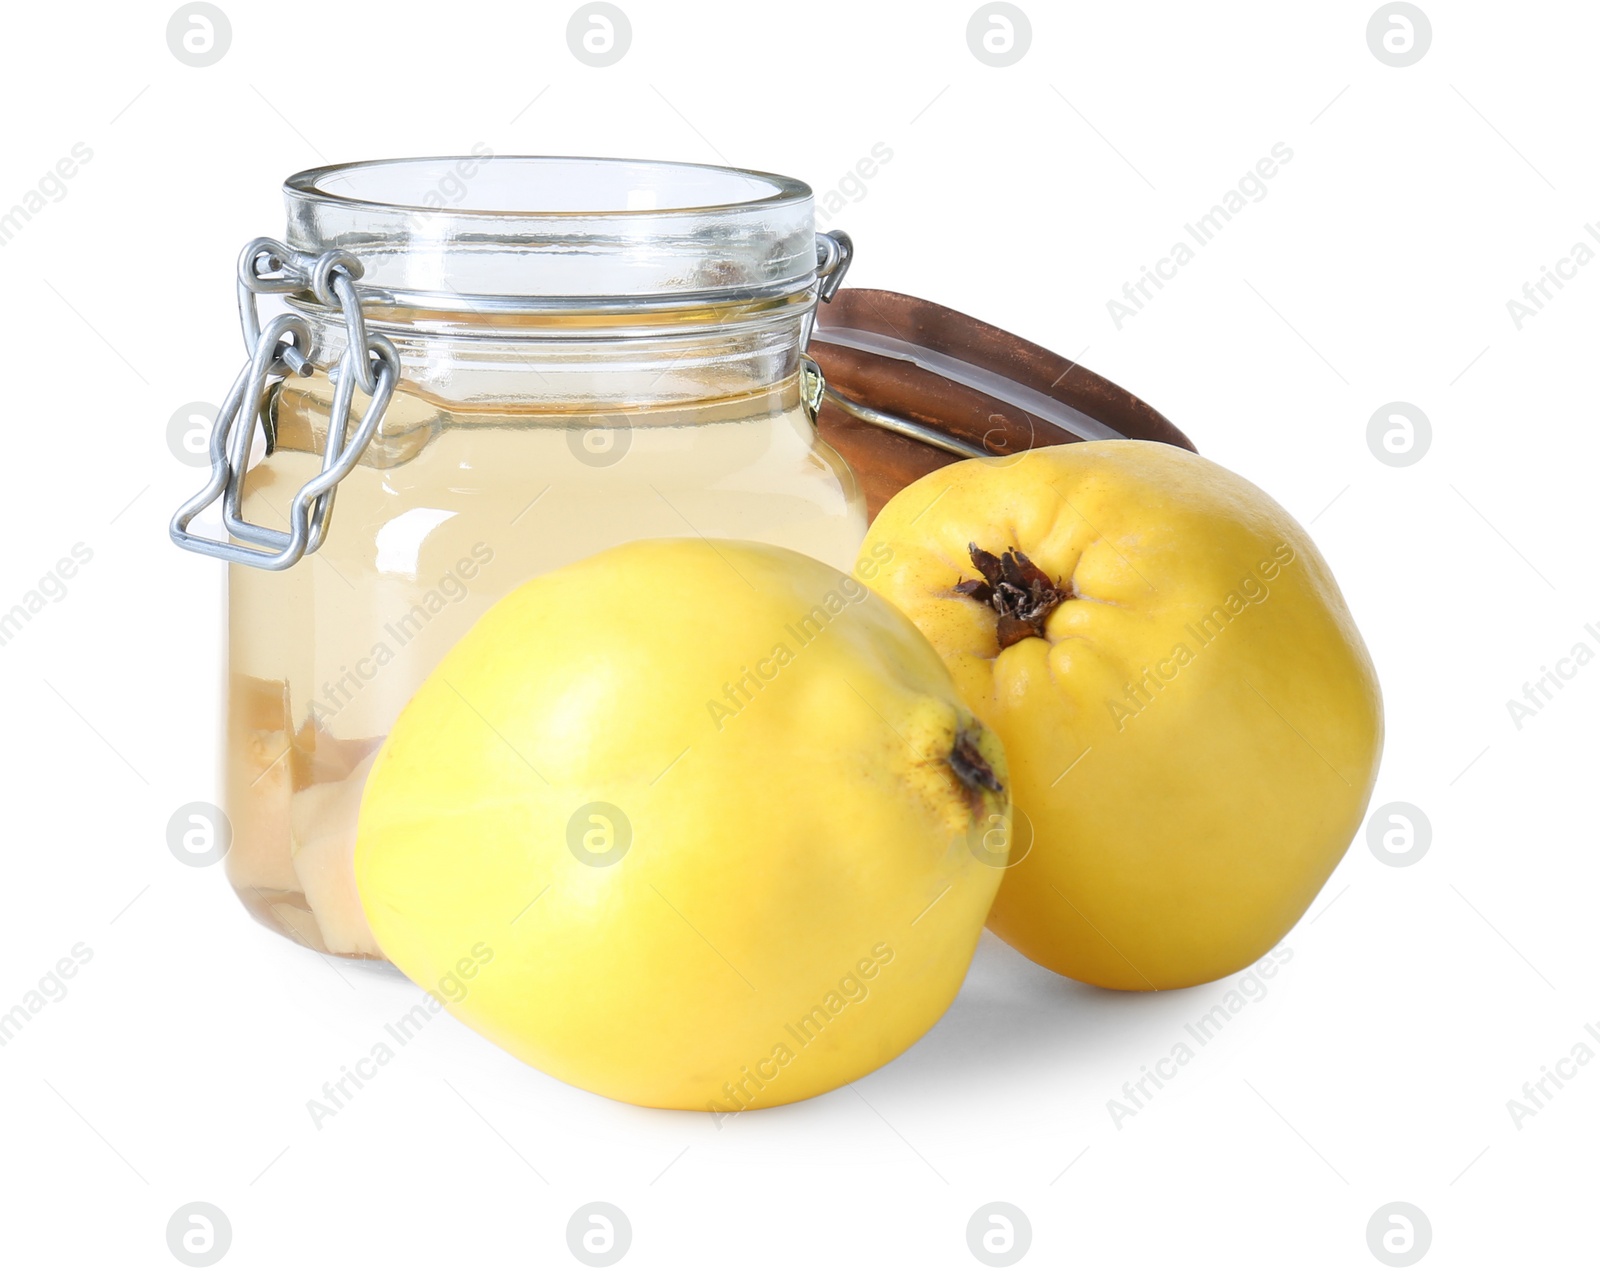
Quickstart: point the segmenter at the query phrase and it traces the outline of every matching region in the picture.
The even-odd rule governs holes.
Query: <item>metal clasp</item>
[[[819,300],[824,303],[830,302],[842,283],[853,257],[853,240],[844,230],[834,230],[817,235],[819,292]]]
[[[286,569],[322,545],[339,482],[355,467],[381,422],[400,375],[400,357],[389,339],[368,332],[354,284],[362,275],[362,264],[348,253],[333,250],[314,257],[264,237],[247,244],[238,261],[239,316],[248,359],[220,408],[210,438],[211,475],[207,485],[175,513],[168,532],[179,547],[226,561],[275,571]],[[269,387],[290,375],[312,375],[310,323],[296,314],[282,314],[262,327],[257,306],[258,294],[303,294],[343,314],[348,339],[334,377],[335,388],[321,472],[301,487],[290,501],[287,532],[252,523],[242,515],[243,482],[257,425],[268,430],[261,412]],[[239,544],[189,533],[191,521],[221,496],[225,529]],[[354,392],[358,387],[370,400],[352,435],[348,435]]]
[[[818,303],[829,303],[839,289],[853,257],[853,240],[844,230],[834,230],[816,235],[818,292]],[[825,380],[821,368],[806,352],[815,325],[816,311],[814,306],[806,316],[801,342],[801,376],[802,402],[811,421],[814,425],[826,390]]]

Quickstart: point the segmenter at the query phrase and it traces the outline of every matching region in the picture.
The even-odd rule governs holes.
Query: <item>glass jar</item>
[[[179,545],[228,560],[227,873],[247,908],[264,923],[324,953],[379,958],[355,892],[351,856],[365,774],[400,710],[446,651],[496,600],[530,578],[629,539],[670,536],[748,539],[787,546],[849,570],[866,525],[865,504],[847,464],[816,435],[818,381],[803,354],[820,293],[836,286],[850,250],[847,237],[815,235],[810,188],[783,176],[702,166],[599,159],[478,157],[386,161],[316,169],[287,180],[288,242],[252,242],[240,261],[241,313],[252,361],[229,394],[212,435],[212,482],[173,519]],[[220,497],[226,535],[209,539],[189,529],[194,517]],[[262,326],[254,305],[259,294],[278,294],[283,311]]]

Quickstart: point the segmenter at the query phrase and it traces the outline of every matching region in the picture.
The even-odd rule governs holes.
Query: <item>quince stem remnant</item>
[[[1029,637],[1043,637],[1048,618],[1060,604],[1074,596],[1071,585],[1054,582],[1019,549],[1014,547],[997,556],[970,543],[969,556],[983,578],[958,582],[954,591],[994,608],[999,616],[996,635],[1001,651]]]

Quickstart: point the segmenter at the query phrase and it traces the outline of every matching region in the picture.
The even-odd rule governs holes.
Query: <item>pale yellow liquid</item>
[[[630,412],[626,431],[592,432],[598,417],[451,412],[417,398],[397,395],[366,458],[341,484],[322,549],[281,574],[235,565],[229,569],[230,672],[227,800],[235,839],[227,859],[230,880],[256,917],[315,949],[352,956],[379,957],[355,895],[351,862],[362,785],[377,749],[404,704],[446,651],[499,597],[531,578],[627,540],[682,536],[747,539],[786,546],[849,570],[866,527],[865,504],[843,460],[818,440],[792,382],[759,397],[697,404],[690,410]],[[329,387],[321,378],[284,385],[276,405],[277,448],[248,474],[243,508],[248,520],[281,529],[293,492],[320,468]],[[593,461],[625,445],[626,453],[609,467]]]

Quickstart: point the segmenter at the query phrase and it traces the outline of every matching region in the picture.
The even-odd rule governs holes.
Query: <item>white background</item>
[[[567,49],[568,4],[225,2],[233,44],[216,66],[189,68],[167,50],[167,3],[8,8],[0,207],[10,206],[79,141],[94,158],[0,253],[7,383],[0,609],[11,606],[77,542],[94,559],[0,655],[6,757],[1,1012],[79,941],[94,957],[0,1054],[0,1212],[10,1267],[168,1267],[167,1218],[196,1199],[221,1206],[234,1228],[226,1266],[566,1267],[568,1215],[597,1198],[623,1207],[635,1234],[624,1266],[969,1267],[968,1216],[995,1199],[1022,1207],[1034,1233],[1024,1266],[1378,1267],[1364,1236],[1372,1212],[1398,1199],[1421,1207],[1434,1229],[1425,1267],[1590,1266],[1598,1063],[1517,1128],[1505,1105],[1600,1022],[1595,946],[1594,716],[1600,664],[1517,730],[1504,704],[1597,625],[1592,368],[1600,263],[1589,265],[1518,331],[1505,305],[1598,221],[1594,7],[1426,2],[1433,44],[1415,66],[1384,66],[1365,39],[1372,3],[1025,4],[1033,45],[1014,67],[983,66],[965,42],[972,3],[625,4],[633,46],[612,68],[585,67]],[[837,224],[856,236],[854,282],[926,295],[1027,335],[1129,386],[1312,526],[1369,641],[1385,687],[1389,735],[1374,803],[1415,803],[1432,822],[1432,849],[1407,869],[1382,864],[1359,838],[1288,944],[1294,958],[1251,1005],[1135,1118],[1115,1127],[1105,1105],[1221,998],[1224,984],[1156,995],[1110,995],[1055,978],[986,937],[962,996],[925,1041],[854,1088],[715,1128],[706,1115],[635,1110],[564,1086],[518,1063],[442,1015],[338,1116],[314,1129],[305,1105],[417,998],[405,982],[316,958],[250,921],[216,869],[187,868],[167,850],[167,818],[184,802],[216,799],[221,567],[171,547],[165,523],[200,478],[167,450],[166,420],[183,402],[219,399],[241,360],[230,271],[244,240],[283,229],[278,182],[321,161],[465,151],[481,141],[498,152],[619,154],[731,163],[790,173],[827,192],[879,141],[894,155]],[[1119,332],[1105,305],[1279,141],[1295,156],[1235,221]],[[1401,399],[1433,421],[1432,449],[1409,468],[1380,464],[1365,441],[1371,413]]]

